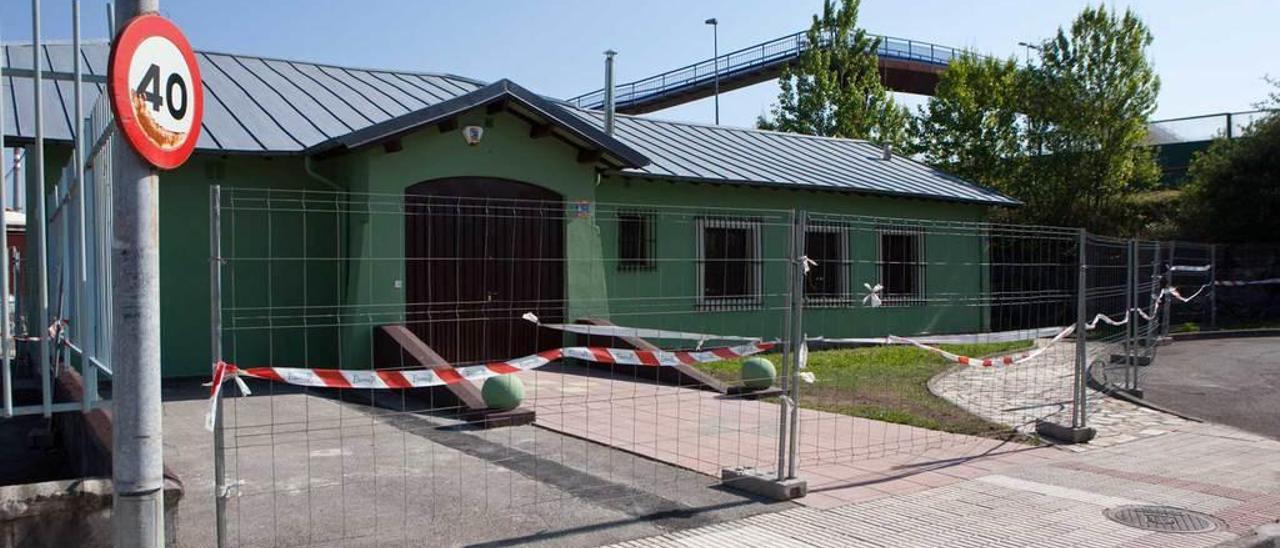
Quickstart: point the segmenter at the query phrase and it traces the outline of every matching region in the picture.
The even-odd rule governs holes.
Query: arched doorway
[[[505,360],[560,346],[560,334],[520,319],[525,312],[533,312],[545,321],[563,321],[565,305],[565,241],[563,198],[554,191],[518,181],[476,177],[459,177],[426,181],[406,188],[405,200],[406,323],[410,330],[451,363]]]

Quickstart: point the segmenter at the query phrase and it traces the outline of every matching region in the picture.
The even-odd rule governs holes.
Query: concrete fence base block
[[[780,480],[776,479],[776,475],[752,468],[733,468],[721,470],[722,485],[737,490],[780,501],[801,498],[807,495],[807,481],[799,478]]]
[[[1048,438],[1056,442],[1070,444],[1084,443],[1093,439],[1096,434],[1096,430],[1089,427],[1076,427],[1060,425],[1055,423],[1044,421],[1037,421],[1036,426],[1036,432],[1043,437]]]
[[[1241,537],[1215,545],[1215,548],[1280,548],[1280,523],[1268,523],[1257,527],[1252,534],[1245,535]]]

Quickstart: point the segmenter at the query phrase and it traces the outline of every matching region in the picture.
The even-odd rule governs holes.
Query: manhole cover
[[[1112,521],[1135,528],[1152,531],[1176,533],[1202,533],[1216,531],[1221,523],[1210,515],[1174,507],[1129,505],[1110,508],[1104,511],[1104,515]]]

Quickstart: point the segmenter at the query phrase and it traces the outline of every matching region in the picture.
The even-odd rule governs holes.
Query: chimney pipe
[[[882,148],[882,160],[887,161],[891,160],[893,157],[893,149],[891,144],[885,144]]]
[[[614,127],[615,107],[615,91],[613,70],[615,51],[611,50],[604,51],[606,57],[605,66],[604,109],[604,130],[606,134],[612,135]]]

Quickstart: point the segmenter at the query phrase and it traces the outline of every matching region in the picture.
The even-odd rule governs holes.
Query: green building
[[[793,227],[804,217],[806,254],[817,263],[805,280],[806,332],[830,337],[984,330],[988,313],[978,306],[936,308],[925,295],[977,293],[989,284],[983,240],[929,227],[985,221],[989,207],[1017,205],[1014,200],[867,143],[618,115],[609,131],[602,112],[577,109],[504,80],[488,84],[456,76],[362,69],[218,53],[199,53],[207,107],[197,152],[186,165],[160,177],[162,356],[165,376],[204,376],[210,368],[212,199],[220,200],[224,353],[241,365],[369,368],[377,362],[374,339],[380,325],[408,324],[418,337],[451,362],[513,358],[560,343],[562,334],[519,319],[527,311],[549,321],[607,320],[622,325],[765,337],[781,337]],[[45,88],[46,178],[50,215],[67,191],[61,170],[70,157],[70,46],[49,45]],[[7,45],[4,72],[6,145],[32,146],[30,46]],[[90,273],[105,272],[107,183],[97,173],[90,179]],[[65,316],[105,310],[106,282],[80,295],[51,277],[51,299],[66,297]],[[87,113],[104,86],[107,46],[85,46]],[[51,276],[61,276],[57,256],[74,262],[72,221],[50,249]],[[102,353],[110,331],[83,320],[70,331]],[[869,313],[864,285],[882,284],[886,306]],[[27,204],[35,199],[34,181],[28,181]]]

